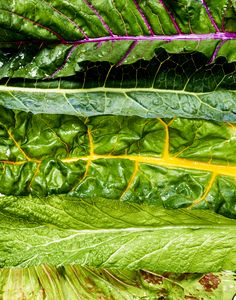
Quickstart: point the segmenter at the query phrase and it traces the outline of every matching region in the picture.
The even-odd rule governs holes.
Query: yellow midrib
[[[95,155],[77,157],[73,158],[69,158],[61,159],[62,162],[67,163],[75,162],[79,160],[87,161],[88,160],[94,161],[100,159],[125,159],[133,161],[139,163],[149,164],[162,167],[175,168],[184,168],[211,172],[217,174],[236,177],[236,166],[229,166],[216,164],[212,164],[204,162],[197,161],[180,158],[172,157],[167,157],[163,158],[155,157],[144,156],[134,155],[101,155],[93,154]]]
[[[134,162],[153,165],[162,167],[173,168],[193,169],[194,170],[208,171],[214,173],[218,175],[224,175],[229,176],[236,177],[236,166],[232,166],[216,164],[192,160],[184,159],[185,158],[167,157],[163,158],[159,157],[154,157],[135,155],[109,155],[105,154],[105,155],[94,154],[92,155],[77,157],[65,158],[59,159],[65,163],[71,163],[76,162],[80,160],[85,161],[94,161],[100,159],[126,159]],[[1,163],[15,165],[21,165],[29,162],[38,163],[36,164],[42,163],[42,160],[38,160],[31,159],[29,160],[12,162],[14,161],[8,161],[4,160],[0,161]]]

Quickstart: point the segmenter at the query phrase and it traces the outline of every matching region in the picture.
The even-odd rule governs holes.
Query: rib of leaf
[[[144,14],[144,13],[141,8],[138,4],[136,0],[132,0],[135,5],[135,6],[139,12],[147,28],[150,33],[150,35],[154,35],[154,33],[151,27],[151,26],[148,21],[145,15]]]
[[[172,13],[165,4],[163,0],[159,0],[161,5],[163,6],[167,13],[170,17],[171,21],[173,24],[178,34],[182,34],[181,30],[178,25]]]
[[[57,9],[49,3],[44,0],[43,2],[48,6],[54,10],[52,11],[54,11],[62,16],[68,20],[73,26],[81,32],[79,33],[82,33],[85,38],[88,39],[88,37],[84,30],[75,22],[69,17],[67,16],[62,12]]]
[[[212,15],[208,6],[205,1],[206,0],[201,0],[201,1],[203,5],[206,10],[208,16],[212,24],[216,31],[216,32],[220,32],[220,30],[217,25]]]
[[[105,22],[103,18],[99,13],[94,7],[93,5],[86,0],[83,0],[83,1],[96,15],[100,21],[103,25],[106,30],[107,30],[111,37],[112,36],[114,35],[111,29],[107,23]]]

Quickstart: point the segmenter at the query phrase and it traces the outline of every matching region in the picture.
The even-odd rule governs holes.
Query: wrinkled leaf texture
[[[28,113],[0,108],[0,181],[5,183],[0,186],[0,193],[8,195],[15,195],[22,196],[30,194],[44,196],[52,194],[69,194],[75,196],[88,198],[93,197],[101,197],[111,199],[119,199],[123,201],[161,205],[167,208],[189,207],[210,209],[230,217],[236,217],[235,205],[236,183],[236,160],[235,156],[236,148],[236,126],[232,123],[221,123],[203,120],[192,120],[180,118],[168,119],[145,119],[137,117],[105,116],[86,118],[64,115],[35,115]]]

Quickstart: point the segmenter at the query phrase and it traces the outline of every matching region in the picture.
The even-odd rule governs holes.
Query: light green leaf
[[[76,266],[68,266],[56,268],[47,265],[28,268],[6,269],[0,270],[0,298],[11,300],[36,300],[55,300],[53,299],[67,300],[69,294],[70,300],[86,299],[91,300],[97,299],[126,300],[145,299],[150,300],[161,299],[168,299],[172,300],[177,299],[199,299],[199,297],[210,300],[232,300],[235,293],[235,273],[228,271],[217,273],[199,274],[195,273],[191,274],[177,274],[169,273],[157,274],[146,271],[137,271],[98,269]]]
[[[164,0],[134,1],[118,0],[108,2],[89,0],[74,0],[69,2],[64,0],[42,1],[30,0],[18,1],[6,0],[0,2],[0,28],[2,32],[0,39],[1,50],[0,59],[1,68],[0,77],[9,77],[38,78],[73,75],[83,61],[107,61],[115,65],[129,64],[141,59],[151,60],[157,48],[165,48],[169,53],[190,52],[196,51],[204,53],[210,62],[214,61],[216,57],[224,56],[231,62],[236,60],[235,49],[236,43],[235,8],[230,0],[217,1],[207,0],[188,0],[176,1]]]
[[[50,264],[55,266],[72,264],[85,265],[95,267],[119,269],[146,269],[156,272],[175,272],[179,273],[188,272],[217,272],[225,269],[234,270],[236,266],[236,221],[221,216],[208,211],[200,210],[191,211],[182,209],[176,210],[168,210],[151,206],[143,206],[123,204],[117,201],[111,201],[102,199],[86,200],[65,196],[51,196],[46,198],[30,197],[16,197],[10,196],[0,198],[1,217],[0,222],[0,267],[25,267],[43,264]]]

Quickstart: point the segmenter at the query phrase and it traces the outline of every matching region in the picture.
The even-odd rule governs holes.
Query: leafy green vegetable
[[[236,44],[236,24],[235,7],[230,0],[184,0],[180,1],[160,0],[138,1],[115,0],[107,2],[101,1],[81,0],[67,1],[63,0],[43,1],[30,0],[16,1],[0,1],[0,27],[2,32],[0,40],[1,52],[1,77],[16,77],[37,78],[73,75],[80,67],[80,63],[84,61],[107,61],[117,65],[133,63],[139,59],[151,60],[156,49],[161,47],[172,53],[199,51],[205,54],[211,63],[216,57],[224,56],[231,62],[236,60],[235,48]]]
[[[236,221],[214,214],[211,210],[231,218],[236,218],[236,138],[236,3],[231,0],[183,0],[179,1],[161,0],[123,0],[101,1],[90,0],[16,1],[0,1],[0,104],[7,108],[0,108],[0,266],[13,268],[0,270],[0,298],[45,299],[94,299],[94,295],[100,299],[220,299],[231,299],[236,289],[232,274],[221,270],[236,270]],[[168,210],[162,207],[179,209]],[[202,272],[188,274],[183,272]],[[205,209],[200,211],[191,208]]]
[[[28,195],[69,194],[85,198],[100,197],[125,201],[163,205],[169,208],[176,208],[185,206],[203,208],[208,208],[230,217],[236,217],[235,199],[236,189],[236,138],[236,126],[231,123],[220,123],[203,120],[175,119],[145,119],[137,117],[105,116],[94,117],[86,119],[63,115],[37,115],[1,108],[0,113],[0,180],[5,183],[0,186],[0,193],[8,195]]]
[[[193,211],[181,209],[177,210],[168,210],[151,206],[143,206],[123,204],[118,201],[112,201],[100,199],[80,199],[73,197],[52,195],[46,198],[30,197],[1,197],[0,202],[1,213],[0,226],[0,267],[10,267],[14,266],[25,267],[48,263],[55,266],[73,264],[86,265],[95,267],[119,269],[146,269],[156,272],[217,272],[225,269],[234,270],[236,266],[236,221],[221,216],[208,211],[198,210]]]
[[[143,117],[172,117],[201,118],[222,121],[236,121],[236,63],[227,64],[224,59],[218,60],[216,64],[206,65],[206,57],[200,54],[179,55],[169,55],[164,51],[159,51],[152,60],[148,62],[140,61],[130,66],[115,67],[107,63],[84,63],[83,70],[73,77],[42,81],[19,79],[3,79],[0,88],[0,104],[10,108],[18,109],[35,113],[59,113],[82,116],[102,115],[106,114],[121,115],[137,115]]]
[[[158,274],[152,273],[145,271],[126,271],[102,269],[98,269],[76,266],[69,266],[56,268],[51,266],[41,266],[21,269],[8,269],[0,270],[0,297],[8,299],[30,299],[47,300],[54,299],[67,300],[70,294],[70,300],[86,299],[90,300],[99,299],[123,300],[146,299],[176,299],[199,299],[199,298],[211,300],[232,300],[235,291],[234,288],[235,273],[231,272],[227,272],[203,274],[174,274],[170,273]]]

